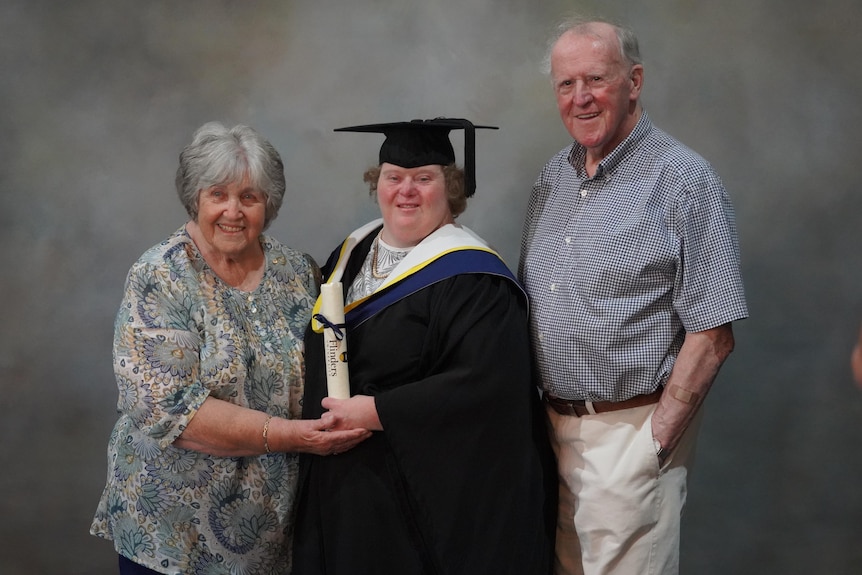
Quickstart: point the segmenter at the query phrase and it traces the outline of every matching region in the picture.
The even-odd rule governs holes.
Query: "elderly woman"
[[[333,253],[323,271],[330,282],[340,281],[344,287],[351,398],[326,398],[322,335],[310,334],[306,338],[308,366],[304,415],[318,418],[325,408],[338,417],[337,428],[359,426],[374,430],[374,435],[351,451],[326,457],[303,457],[295,553],[297,573],[330,575],[395,574],[548,574],[553,543],[556,479],[537,394],[531,380],[526,297],[499,256],[471,231],[454,223],[473,191],[473,125],[464,120],[442,119],[347,128],[343,130],[385,133],[378,164],[365,174],[383,217],[355,231]],[[449,131],[465,128],[465,171],[456,167]]]
[[[371,433],[363,430],[328,431],[348,426],[332,413],[315,420],[300,420],[304,367],[302,339],[318,289],[315,262],[262,233],[278,213],[286,186],[281,158],[271,144],[245,125],[228,129],[216,122],[202,126],[181,154],[175,186],[191,220],[165,240],[144,253],[129,272],[115,327],[113,351],[120,415],[109,440],[107,483],[90,532],[114,541],[122,573],[227,573],[282,574],[290,572],[292,528],[299,452],[322,454],[347,451]]]

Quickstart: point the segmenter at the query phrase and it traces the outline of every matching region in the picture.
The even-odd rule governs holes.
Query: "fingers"
[[[325,412],[318,421],[319,423],[318,429],[325,431],[328,431],[336,426],[337,420],[336,416],[330,412]]]
[[[322,407],[328,410],[331,410],[338,406],[340,402],[344,401],[346,400],[341,400],[327,396],[322,399],[321,403]]]
[[[334,455],[343,453],[351,449],[371,436],[373,432],[363,429],[356,429],[347,431],[331,431],[322,435],[325,435],[323,444],[319,446],[318,454],[323,455]]]
[[[356,426],[349,424],[349,412],[345,412],[345,406],[343,405],[346,400],[342,400],[326,397],[322,400],[321,404],[326,410],[321,417],[321,420],[326,419],[328,429],[348,429]]]

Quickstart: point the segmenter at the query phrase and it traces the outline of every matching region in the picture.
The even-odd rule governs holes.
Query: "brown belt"
[[[568,400],[552,396],[547,392],[543,392],[543,401],[561,415],[576,416],[582,416],[639,407],[656,403],[661,396],[664,387],[660,387],[655,391],[648,394],[639,395],[623,401],[617,402],[606,401],[590,402],[583,400]],[[588,403],[592,408],[591,412]]]

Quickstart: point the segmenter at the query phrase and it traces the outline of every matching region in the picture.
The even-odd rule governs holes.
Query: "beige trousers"
[[[694,450],[701,414],[697,415],[668,459],[660,468],[652,438],[651,419],[657,405],[640,407],[580,417],[562,415],[548,407],[550,436],[558,461],[560,489],[555,571],[556,575],[676,575],[679,570],[680,521],[686,499],[688,475],[693,461]]]

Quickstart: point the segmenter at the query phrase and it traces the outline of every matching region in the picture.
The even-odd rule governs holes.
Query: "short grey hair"
[[[593,24],[606,24],[612,27],[616,35],[620,49],[620,54],[624,62],[630,65],[642,65],[643,61],[641,57],[638,40],[633,30],[620,24],[598,18],[588,18],[577,15],[568,18],[559,23],[555,29],[555,32],[548,41],[544,59],[542,64],[544,73],[550,77],[551,71],[551,55],[556,44],[562,36],[569,32],[582,33],[588,35],[593,33]]]
[[[272,144],[253,129],[241,124],[229,129],[218,122],[208,122],[196,130],[191,141],[180,153],[175,183],[178,195],[190,217],[196,221],[198,214],[198,205],[200,192],[213,186],[240,182],[247,176],[252,187],[266,197],[265,230],[275,218],[281,206],[286,186],[283,163],[280,156]]]

